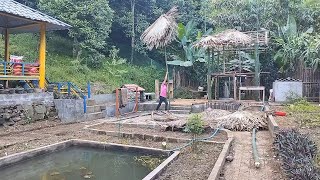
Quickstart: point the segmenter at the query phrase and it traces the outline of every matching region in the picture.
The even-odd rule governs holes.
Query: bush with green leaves
[[[201,115],[199,114],[195,114],[191,115],[191,117],[189,117],[184,130],[185,132],[192,133],[194,136],[195,137],[198,135],[203,133],[204,131],[204,127],[205,125]]]

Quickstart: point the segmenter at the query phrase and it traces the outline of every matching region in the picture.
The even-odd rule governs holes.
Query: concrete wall
[[[5,106],[27,105],[31,105],[35,103],[40,104],[40,103],[46,105],[52,105],[54,97],[53,98],[53,93],[50,93],[46,92],[44,93],[37,93],[19,94],[0,94],[0,105]]]
[[[67,123],[71,122],[75,122],[84,120],[85,116],[84,111],[84,107],[83,100],[81,99],[55,99],[54,102],[56,108],[58,112],[58,115],[62,122]]]
[[[303,86],[302,82],[285,82],[277,81],[273,83],[273,92],[275,100],[275,102],[286,102],[288,96],[293,95],[297,97],[302,97],[303,95]]]
[[[91,99],[95,100],[96,104],[110,104],[115,103],[116,99],[116,98],[115,94],[100,94],[96,95],[92,95]]]

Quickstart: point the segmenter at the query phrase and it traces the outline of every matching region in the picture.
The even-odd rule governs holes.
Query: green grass
[[[115,88],[127,83],[132,83],[137,84],[149,91],[154,91],[154,80],[163,78],[164,74],[164,69],[160,70],[150,66],[138,66],[125,63],[123,64],[112,63],[112,61],[108,58],[104,58],[102,67],[95,69],[88,68],[86,65],[78,61],[72,57],[72,41],[54,34],[48,34],[47,41],[46,75],[50,81],[55,82],[71,81],[82,88],[85,88],[88,81],[92,82],[94,87],[95,86],[99,87],[97,91],[99,93],[111,93]],[[10,54],[24,56],[24,61],[29,62],[34,62],[38,57],[38,48],[39,36],[35,34],[19,34],[19,35],[10,35]],[[0,54],[2,60],[4,56],[4,40],[0,39],[0,49],[3,49]]]
[[[294,117],[296,120],[301,126],[308,127],[319,127],[320,125],[320,107],[312,104],[308,102],[305,100],[300,100],[286,106],[286,111],[289,112],[289,115]]]

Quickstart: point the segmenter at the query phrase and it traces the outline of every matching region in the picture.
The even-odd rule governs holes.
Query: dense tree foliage
[[[72,25],[72,27],[69,34],[74,40],[77,55],[80,55],[83,49],[89,52],[94,52],[101,50],[106,47],[106,41],[110,32],[112,24],[113,16],[114,11],[109,6],[108,0],[97,0],[93,1],[89,0],[84,0],[80,1],[76,0],[40,0],[39,5],[40,9],[45,11]]]
[[[69,36],[74,42],[75,55],[85,55],[87,64],[93,67],[99,67],[104,56],[109,56],[114,46],[120,49],[120,56],[127,59],[132,63],[142,65],[164,65],[163,49],[149,51],[145,48],[139,38],[143,31],[161,15],[174,6],[178,6],[180,15],[178,19],[180,30],[184,28],[184,34],[180,32],[176,41],[166,49],[170,55],[169,60],[180,60],[176,64],[189,65],[193,67],[175,67],[182,70],[191,78],[201,79],[205,80],[206,64],[203,63],[204,52],[195,50],[191,45],[205,32],[216,33],[229,28],[235,28],[245,31],[256,30],[262,28],[270,30],[271,38],[269,49],[264,53],[260,54],[260,60],[262,71],[269,71],[291,73],[302,65],[319,69],[320,55],[320,2],[316,0],[203,0],[100,0],[93,1],[86,0],[17,0],[22,3],[50,14],[72,25]],[[231,58],[236,65],[239,60],[227,54],[225,58]],[[250,61],[248,69],[254,69]],[[248,59],[253,58],[252,54],[247,54]],[[194,63],[197,59],[201,62]]]

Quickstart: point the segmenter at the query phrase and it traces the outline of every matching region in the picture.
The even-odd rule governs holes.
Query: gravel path
[[[254,161],[252,153],[252,140],[250,132],[234,132],[235,139],[233,143],[231,154],[234,154],[234,158],[232,162],[226,162],[224,172],[224,176],[226,180],[237,180],[241,179],[250,180],[278,180],[285,179],[280,169],[280,165],[279,161],[275,159],[272,149],[272,138],[268,131],[261,131],[257,133],[257,143],[261,166],[259,169],[256,169],[254,165]]]

